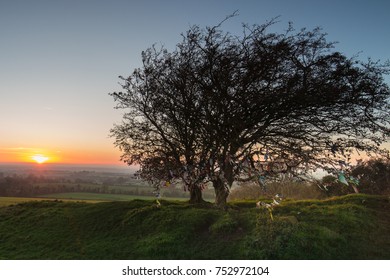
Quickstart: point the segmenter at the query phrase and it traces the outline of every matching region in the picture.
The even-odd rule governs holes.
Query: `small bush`
[[[326,188],[324,192],[328,197],[346,195],[354,193],[354,191],[352,187],[346,185],[339,182],[335,176],[331,175],[327,175],[322,178],[321,183],[322,185],[326,187]]]

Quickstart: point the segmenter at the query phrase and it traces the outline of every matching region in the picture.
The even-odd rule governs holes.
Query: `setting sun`
[[[36,154],[38,155],[34,155],[33,154],[32,159],[35,161],[40,164],[44,163],[45,162],[50,158],[45,156],[44,156],[40,154]]]

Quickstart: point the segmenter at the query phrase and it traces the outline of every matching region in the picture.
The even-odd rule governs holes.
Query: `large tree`
[[[191,202],[201,202],[201,185],[208,181],[212,181],[216,194],[216,205],[224,206],[231,186],[235,180],[256,179],[262,184],[265,178],[282,173],[297,174],[318,168],[333,169],[342,162],[347,162],[355,151],[368,153],[387,154],[380,146],[390,135],[390,91],[382,76],[389,73],[389,66],[370,61],[364,63],[333,50],[334,44],[328,42],[320,29],[295,31],[291,25],[285,33],[278,34],[267,32],[273,21],[262,25],[244,26],[242,35],[237,36],[221,31],[220,25],[204,29],[194,26],[185,35],[174,51],[151,48],[142,53],[143,67],[135,70],[128,78],[122,78],[124,91],[112,93],[119,106],[128,110],[122,123],[111,129],[117,145],[123,152],[123,160],[130,164],[138,163],[145,172],[144,177],[170,180],[180,177],[191,192]]]

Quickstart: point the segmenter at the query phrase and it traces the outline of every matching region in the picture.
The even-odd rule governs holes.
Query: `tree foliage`
[[[265,181],[281,174],[292,176],[302,176],[310,170],[318,168],[333,170],[342,161],[348,162],[354,152],[385,155],[387,151],[379,146],[390,136],[389,99],[390,91],[382,76],[389,73],[389,65],[373,61],[361,62],[354,57],[350,58],[334,50],[335,44],[327,41],[326,36],[320,29],[295,31],[291,24],[287,31],[279,34],[267,31],[274,21],[260,25],[244,25],[242,35],[235,35],[222,31],[220,25],[203,29],[195,25],[182,36],[182,40],[172,52],[162,48],[152,47],[142,53],[143,66],[126,78],[121,77],[123,91],[111,93],[120,108],[126,110],[122,123],[115,125],[111,132],[116,144],[122,151],[122,159],[129,164],[140,164],[142,177],[158,182],[180,179],[191,192],[194,203],[201,200],[201,188],[204,183],[211,181],[216,191],[216,203],[222,207],[226,201],[229,188],[235,180],[255,180],[264,185]]]
[[[390,193],[390,160],[383,158],[374,158],[365,161],[359,160],[357,164],[349,167],[347,172],[350,177],[348,178],[355,178],[354,181],[348,180],[348,184],[342,183],[340,181],[336,176],[328,175],[322,178],[320,185],[328,196],[336,196],[354,193],[353,185],[361,193],[382,195]]]
[[[360,179],[360,186],[359,190],[364,193],[371,194],[390,194],[390,160],[382,159],[371,159],[358,164],[352,169],[351,174],[356,177]]]

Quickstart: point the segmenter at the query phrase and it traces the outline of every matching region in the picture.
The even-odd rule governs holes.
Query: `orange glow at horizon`
[[[25,163],[48,164],[88,164],[126,166],[126,164],[120,161],[120,151],[114,149],[84,148],[86,149],[79,148],[75,149],[63,148],[60,150],[57,148],[39,148],[17,147],[4,148],[0,147],[0,163]]]

